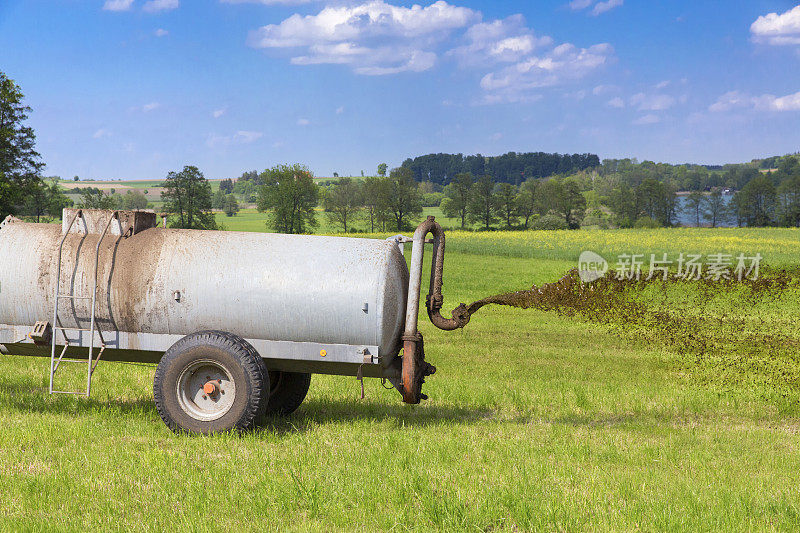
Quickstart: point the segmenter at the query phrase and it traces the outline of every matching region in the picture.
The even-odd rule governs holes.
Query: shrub
[[[445,197],[444,193],[436,192],[426,193],[422,195],[422,207],[439,207],[442,201]]]
[[[556,215],[549,214],[541,217],[535,220],[531,223],[531,229],[538,230],[564,230],[569,229],[567,223],[564,218]]]
[[[635,225],[634,223],[634,228],[658,228],[662,227],[660,223],[653,219],[647,216],[643,216],[636,220]]]

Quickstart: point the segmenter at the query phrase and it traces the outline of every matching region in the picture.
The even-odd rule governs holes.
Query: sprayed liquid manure
[[[678,352],[687,366],[707,368],[707,379],[724,383],[763,383],[798,402],[800,389],[800,321],[794,312],[780,313],[781,308],[795,309],[800,300],[800,276],[797,272],[766,271],[757,279],[684,280],[676,277],[644,279],[618,278],[612,270],[604,277],[589,283],[582,282],[576,269],[572,269],[556,282],[525,290],[495,295],[475,301],[466,308],[470,315],[489,304],[556,312],[609,326],[612,330],[646,340],[654,346],[664,346]]]

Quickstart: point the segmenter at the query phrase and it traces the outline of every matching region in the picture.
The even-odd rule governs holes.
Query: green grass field
[[[216,222],[229,231],[263,232],[268,231],[268,213],[264,213],[251,208],[242,209],[234,216],[229,217],[220,211],[215,213]],[[414,219],[413,223],[417,223],[432,214],[445,228],[454,228],[460,225],[456,220],[444,217],[440,208],[436,207],[423,208],[423,213]],[[333,234],[341,231],[340,227],[331,224],[327,216],[320,207],[317,212],[318,227],[313,230],[315,234]],[[357,218],[354,222],[354,228],[360,232],[367,231],[368,227],[366,222]],[[393,235],[399,233],[395,231],[387,233]]]
[[[175,436],[163,425],[152,403],[152,367],[105,363],[98,366],[92,400],[47,396],[47,360],[1,356],[0,432],[0,524],[4,530],[111,530],[386,531],[656,530],[661,531],[797,530],[800,526],[800,365],[800,292],[796,279],[786,290],[757,301],[745,289],[707,295],[699,284],[638,291],[630,298],[682,315],[727,316],[733,332],[723,329],[703,355],[670,335],[668,323],[658,335],[617,322],[604,323],[531,309],[486,307],[461,332],[442,332],[421,317],[427,357],[439,369],[424,386],[431,399],[418,406],[403,405],[397,392],[382,389],[378,380],[367,380],[364,401],[354,378],[314,376],[308,399],[293,416],[246,435]],[[792,268],[800,264],[800,231],[776,229],[728,230],[682,229],[617,231],[448,233],[445,269],[445,309],[492,294],[556,280],[576,264],[577,254],[587,248],[610,257],[620,253],[761,253],[773,268]],[[780,338],[781,353],[766,362],[741,349],[742,341]],[[264,220],[243,212],[228,229],[260,230]],[[697,339],[712,333],[699,321]]]

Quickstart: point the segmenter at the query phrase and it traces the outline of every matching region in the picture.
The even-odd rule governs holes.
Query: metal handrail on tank
[[[72,361],[68,359],[63,359],[69,345],[69,340],[64,332],[70,329],[74,329],[78,331],[87,331],[80,328],[68,328],[58,325],[58,303],[60,298],[83,299],[89,299],[84,296],[78,297],[73,294],[65,295],[60,294],[61,263],[63,256],[63,246],[72,227],[78,218],[84,218],[83,211],[78,210],[64,230],[64,234],[59,244],[53,320],[53,333],[51,353],[50,393],[58,392],[62,393],[83,394],[90,397],[92,375],[106,347],[105,341],[101,330],[96,330],[100,337],[100,350],[96,358],[94,358],[94,338],[96,322],[96,301],[99,272],[99,255],[102,242],[111,224],[115,220],[119,221],[119,211],[114,211],[99,236],[95,250],[94,284],[91,298],[89,338],[89,348],[87,364],[87,384],[85,393],[68,391],[60,391],[54,390],[53,385],[55,373],[62,361]],[[65,345],[58,359],[55,358],[56,336],[56,331],[61,331],[65,341]],[[88,233],[88,228],[84,227],[84,238]],[[122,229],[120,224],[120,236]]]
[[[55,287],[52,332],[51,363],[50,376],[49,392],[53,394],[53,387],[54,373],[58,366],[55,362],[55,353],[58,327],[58,304],[60,296],[59,292],[60,288],[61,267],[61,263],[64,243],[73,225],[78,218],[83,216],[82,210],[78,210],[64,230],[64,234],[59,244],[58,252],[57,271]],[[59,363],[66,351],[66,345],[64,350],[59,358]],[[63,331],[61,332],[65,339],[65,344],[69,344]]]
[[[98,333],[100,337],[101,347],[96,359],[93,363],[94,334],[96,322],[95,318],[96,312],[96,299],[98,282],[99,260],[99,253],[101,244],[113,220],[119,221],[119,211],[114,211],[99,238],[96,246],[94,280],[90,325],[90,338],[89,359],[87,381],[87,391],[86,395],[89,396],[91,387],[91,377],[106,347],[106,344],[102,334],[102,331],[98,329]],[[120,236],[122,233],[122,229],[120,224]]]

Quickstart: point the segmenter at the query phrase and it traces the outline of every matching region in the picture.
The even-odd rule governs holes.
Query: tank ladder
[[[78,296],[74,294],[75,286],[73,281],[69,294],[60,294],[60,282],[62,267],[63,245],[73,226],[79,218],[83,221],[83,239],[88,235],[88,223],[81,210],[78,210],[65,229],[59,245],[56,281],[54,295],[54,303],[49,390],[49,394],[69,394],[90,397],[92,377],[106,346],[101,330],[96,328],[96,304],[99,264],[99,252],[101,244],[112,222],[116,220],[120,228],[120,235],[122,230],[118,212],[114,210],[98,239],[95,251],[95,264],[92,296]],[[85,391],[80,390],[74,391],[58,390],[54,389],[54,378],[61,363],[75,363],[87,365],[87,378]],[[70,300],[74,303],[81,300],[91,300],[90,321],[90,328],[70,327],[64,327],[59,317],[59,302],[63,299]],[[82,339],[83,332],[89,332],[88,359],[64,358],[70,345],[66,332],[78,332],[78,345]],[[56,358],[57,338],[59,331],[64,339],[64,347]],[[95,358],[95,332],[99,335],[100,344],[99,351]],[[80,257],[76,256],[76,269]],[[80,327],[80,322],[75,324]]]

